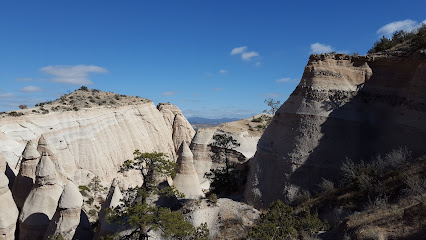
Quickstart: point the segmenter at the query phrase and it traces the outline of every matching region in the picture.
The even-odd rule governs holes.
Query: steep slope
[[[347,157],[357,161],[361,159],[368,160],[376,154],[386,152],[404,145],[416,155],[425,154],[426,130],[426,51],[417,51],[414,55],[398,51],[392,53],[358,56],[350,56],[342,54],[324,54],[311,56],[298,86],[277,112],[258,144],[257,151],[252,161],[245,195],[248,202],[258,207],[264,207],[277,198],[289,202],[303,189],[313,191],[322,178],[333,180],[337,178],[342,161]]]
[[[117,171],[123,160],[132,159],[134,150],[147,151],[154,151],[166,153],[171,159],[176,160],[175,144],[172,130],[161,114],[152,102],[145,99],[112,94],[91,90],[79,90],[51,103],[43,104],[43,109],[50,109],[49,113],[44,114],[37,112],[39,108],[23,110],[24,115],[16,117],[3,115],[0,119],[0,156],[4,157],[12,168],[16,171],[15,167],[27,141],[31,140],[36,143],[42,134],[48,146],[53,149],[58,160],[69,178],[73,178],[77,184],[86,185],[88,180],[96,175],[106,182],[111,182],[113,178],[117,176]],[[61,102],[68,102],[71,96],[73,100],[86,101],[83,99],[94,99],[102,104],[102,97],[109,98],[108,95],[115,96],[120,100],[115,99],[115,105],[104,105],[100,106],[95,102],[87,108],[78,108],[79,111],[57,108]],[[192,138],[194,131],[188,123],[189,133],[178,133]],[[128,174],[128,182],[135,182],[139,177]],[[80,106],[77,101],[72,103]]]

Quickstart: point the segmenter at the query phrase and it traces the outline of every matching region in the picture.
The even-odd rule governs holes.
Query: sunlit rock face
[[[166,122],[162,112],[157,109],[151,101],[137,104],[115,107],[101,107],[81,109],[77,111],[71,111],[51,112],[47,114],[28,114],[18,117],[11,117],[5,116],[0,119],[0,154],[11,166],[15,166],[28,140],[35,142],[39,141],[38,147],[39,151],[45,151],[55,164],[59,175],[63,171],[67,178],[73,179],[78,185],[87,185],[93,176],[99,176],[103,183],[110,183],[115,177],[120,177],[122,181],[129,185],[140,183],[140,177],[133,174],[121,175],[117,173],[121,164],[128,159],[133,159],[133,153],[137,148],[142,152],[161,152],[166,154],[171,160],[176,161],[176,143],[180,145],[182,141],[190,142],[194,134],[194,130],[184,117],[176,106],[170,104],[166,110],[173,115],[173,123]]]
[[[55,213],[63,188],[58,182],[55,166],[51,159],[46,155],[48,154],[44,152],[37,166],[35,174],[36,174],[36,180],[34,185],[25,201],[19,216],[19,225],[20,229],[19,234],[19,239],[42,239],[52,218]]]
[[[12,193],[15,201],[19,209],[21,209],[24,203],[34,184],[35,180],[35,176],[36,168],[40,158],[40,155],[36,148],[32,142],[33,141],[28,141],[22,153],[22,156],[20,164],[19,172],[14,181],[12,189]]]
[[[188,121],[183,115],[179,108],[174,105],[166,103],[161,103],[156,107],[162,114],[165,121],[168,126],[172,131],[172,137],[176,153],[179,148],[183,141],[184,141],[189,145],[195,134],[195,130],[193,129],[191,125]]]
[[[19,213],[8,186],[9,181],[4,172],[0,172],[0,240],[11,240],[15,239],[15,235],[16,225]]]
[[[47,240],[53,239],[60,236],[63,240],[70,240],[74,238],[76,229],[80,222],[81,209],[83,202],[83,198],[80,193],[78,188],[73,182],[69,181],[64,188],[64,189],[59,200],[58,206],[54,215],[50,223],[44,236],[44,239]]]
[[[257,207],[267,207],[272,200],[279,199],[289,202],[302,190],[315,190],[321,178],[336,180],[342,163],[347,157],[357,161],[361,159],[369,160],[376,154],[388,152],[401,146],[406,146],[416,155],[424,154],[426,150],[424,146],[426,138],[426,59],[424,52],[416,55],[393,54],[383,55],[353,56],[337,54],[312,55],[306,67],[300,83],[288,99],[276,113],[271,123],[259,141],[256,154],[250,164],[250,171],[245,196],[247,201]]]
[[[193,155],[186,142],[184,141],[179,149],[178,154],[178,169],[175,178],[173,179],[173,183],[177,190],[185,195],[185,198],[192,199],[198,199],[204,195],[202,191],[198,176],[194,166]]]

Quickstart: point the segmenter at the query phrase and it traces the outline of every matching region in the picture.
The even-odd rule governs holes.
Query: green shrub
[[[83,86],[79,89],[83,91],[88,91],[88,88],[86,86]]]

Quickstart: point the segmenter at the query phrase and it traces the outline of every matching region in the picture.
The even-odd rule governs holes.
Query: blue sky
[[[179,106],[186,116],[219,117],[246,117],[262,112],[266,107],[263,100],[270,97],[284,102],[298,84],[311,53],[332,51],[365,54],[380,36],[390,34],[395,30],[413,28],[426,19],[426,1],[290,1],[209,1],[205,0],[191,1],[144,1],[140,0],[112,1],[105,0],[63,1],[11,1],[0,0],[0,111],[15,110],[20,103],[30,106],[42,101],[52,100],[83,85],[105,91],[112,91],[120,94],[135,95],[150,99],[155,103],[170,102]]]

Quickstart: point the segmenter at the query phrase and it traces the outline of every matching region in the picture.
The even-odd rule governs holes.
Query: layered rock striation
[[[288,99],[280,108],[258,143],[257,151],[252,161],[245,195],[248,202],[258,207],[267,207],[272,200],[279,199],[289,202],[302,190],[315,190],[321,178],[337,180],[342,163],[347,157],[355,161],[362,159],[368,160],[376,154],[384,153],[404,145],[416,155],[425,154],[426,130],[426,57],[424,51],[411,55],[398,53],[381,55],[353,56],[341,54],[330,54],[312,55],[306,67],[300,83]]]

